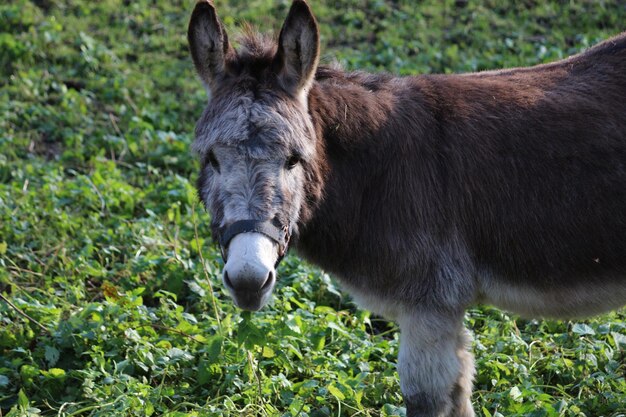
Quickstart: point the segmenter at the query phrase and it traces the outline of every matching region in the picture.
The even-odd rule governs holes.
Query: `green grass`
[[[209,219],[197,202],[193,188],[198,164],[189,151],[195,121],[206,99],[188,56],[185,33],[193,1],[111,1],[11,0],[0,5],[0,295],[0,416],[258,416],[383,416],[404,414],[395,365],[399,342],[395,325],[357,309],[326,274],[291,255],[283,263],[273,305],[251,316],[235,309],[219,283],[221,261],[208,232]],[[338,61],[346,67],[403,74],[470,71],[548,62],[574,53],[626,28],[626,6],[620,1],[421,2],[340,0],[311,2],[322,28],[325,62]],[[624,311],[576,322],[522,320],[487,306],[468,311],[466,323],[473,333],[478,372],[473,399],[478,416],[623,416],[626,412],[626,317]],[[265,30],[278,29],[289,6],[289,1],[257,0],[216,1],[219,12],[232,32],[245,19]]]

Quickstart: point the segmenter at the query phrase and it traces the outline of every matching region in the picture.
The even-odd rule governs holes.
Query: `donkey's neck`
[[[423,108],[418,92],[407,84],[407,79],[361,73],[345,73],[322,69],[309,95],[309,109],[322,142],[327,174],[323,186],[323,197],[314,208],[311,218],[301,226],[298,248],[300,253],[313,262],[349,281],[354,281],[345,274],[357,275],[372,272],[372,265],[365,265],[362,260],[369,259],[373,264],[386,257],[393,256],[401,236],[397,226],[402,220],[392,214],[409,210],[414,212],[403,217],[411,222],[410,228],[420,227],[419,217],[426,217],[425,213],[416,213],[415,199],[427,193],[419,188],[432,181],[419,181],[419,173],[413,172],[411,177],[419,182],[408,183],[407,173],[410,166],[420,166],[414,159],[424,153],[422,149],[426,122],[432,119]],[[397,268],[404,267],[400,261]]]

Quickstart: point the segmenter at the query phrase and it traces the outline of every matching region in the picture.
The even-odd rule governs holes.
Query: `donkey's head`
[[[276,282],[276,266],[286,251],[291,235],[306,212],[311,199],[311,184],[319,182],[320,170],[316,161],[318,144],[307,104],[308,92],[313,82],[319,54],[319,34],[315,20],[305,0],[295,0],[290,10],[277,41],[249,33],[243,37],[239,51],[232,48],[211,1],[202,1],[197,4],[190,20],[188,38],[194,65],[209,94],[209,102],[196,127],[195,151],[202,157],[202,166],[198,181],[198,193],[212,216],[212,234],[221,247],[225,263],[223,281],[239,307],[248,310],[257,310],[265,305]]]

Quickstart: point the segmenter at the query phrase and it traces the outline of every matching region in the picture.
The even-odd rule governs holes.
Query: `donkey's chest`
[[[356,275],[352,274],[336,275],[342,288],[348,292],[358,306],[389,319],[398,319],[408,312],[418,310],[441,309],[453,311],[460,311],[472,304],[475,299],[476,287],[472,274],[462,273],[454,268],[441,268],[437,274],[427,275],[416,273],[405,273],[392,276],[386,275]]]
[[[396,299],[378,294],[349,285],[343,284],[342,286],[351,296],[354,302],[361,308],[386,318],[390,320],[394,320],[401,316],[406,309],[405,303],[400,302]]]

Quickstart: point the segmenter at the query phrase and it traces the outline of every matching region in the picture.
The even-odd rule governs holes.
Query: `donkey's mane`
[[[277,50],[277,36],[258,32],[255,27],[245,22],[242,27],[242,31],[236,39],[237,43],[239,46],[237,50],[238,59],[244,61],[250,61],[271,62]]]
[[[261,78],[262,73],[271,66],[278,49],[278,35],[259,32],[255,27],[245,22],[241,27],[241,32],[236,38],[237,49],[236,60],[236,65],[240,73],[251,75],[255,78]],[[357,84],[371,91],[376,91],[382,84],[394,77],[386,72],[374,74],[361,71],[347,71],[336,62],[330,65],[319,65],[316,71],[315,80],[319,82],[336,82],[344,84]]]

